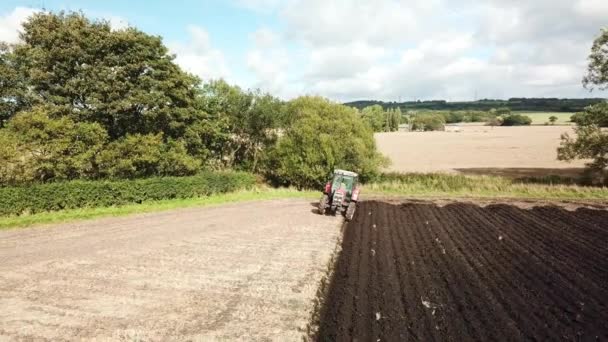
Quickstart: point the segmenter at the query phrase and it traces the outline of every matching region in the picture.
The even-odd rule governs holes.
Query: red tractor
[[[326,183],[318,208],[319,213],[323,215],[328,211],[332,214],[343,214],[348,221],[352,220],[356,209],[356,204],[359,199],[360,189],[358,183],[358,174],[353,172],[336,169],[331,180]]]

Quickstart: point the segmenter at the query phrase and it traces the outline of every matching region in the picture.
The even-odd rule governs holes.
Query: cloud
[[[280,12],[281,17],[287,22],[287,34],[294,39],[306,42],[312,46],[322,46],[343,45],[356,41],[372,45],[401,42],[405,40],[414,40],[420,35],[421,18],[430,15],[425,20],[434,21],[430,16],[431,12],[441,1],[435,0],[394,1],[390,0],[364,1],[360,0],[337,0],[333,1],[321,0],[290,1]]]
[[[253,43],[253,48],[248,51],[246,57],[247,68],[255,75],[256,80],[253,87],[284,97],[292,97],[293,89],[288,89],[288,82],[289,54],[286,48],[282,46],[281,37],[272,30],[266,28],[262,28],[251,34],[250,39]]]
[[[289,80],[297,80],[303,92],[318,94],[344,101],[364,98],[389,100],[442,98],[454,100],[469,100],[478,97],[550,96],[577,97],[590,95],[580,86],[591,44],[608,16],[608,0],[540,0],[532,1],[516,0],[507,2],[499,0],[477,1],[414,0],[410,1],[379,0],[372,2],[360,0],[291,0],[275,10],[282,24],[285,44],[298,46],[304,57],[298,71],[290,73]]]
[[[188,27],[189,38],[186,43],[179,43],[177,42],[168,44],[170,51],[176,54],[176,63],[183,67],[187,71],[202,78],[204,80],[221,78],[230,79],[230,73],[223,54],[220,50],[213,47],[208,32],[202,27],[192,25]]]
[[[29,17],[40,10],[32,8],[22,7],[17,7],[12,11],[5,15],[0,17],[0,41],[11,43],[17,43],[19,40],[19,33],[22,27],[22,23],[26,21]]]

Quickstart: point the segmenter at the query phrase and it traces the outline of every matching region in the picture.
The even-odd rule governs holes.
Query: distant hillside
[[[508,100],[501,100],[485,99],[476,101],[460,102],[448,102],[444,100],[397,102],[389,102],[366,100],[345,103],[345,105],[361,109],[373,105],[378,104],[386,109],[400,107],[402,111],[413,110],[475,110],[486,111],[494,108],[507,107],[514,111],[531,111],[554,112],[576,112],[581,111],[588,106],[606,100],[602,98],[569,99],[547,98],[512,98]]]

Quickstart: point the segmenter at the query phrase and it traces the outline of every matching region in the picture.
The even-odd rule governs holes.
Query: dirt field
[[[355,218],[346,228],[343,246],[322,317],[320,341],[463,341],[530,340],[545,341],[608,340],[608,215],[608,211],[585,209],[572,211],[550,206],[522,209],[512,205],[498,204],[481,207],[474,204],[456,203],[443,206],[426,203],[414,203],[397,205],[371,201],[361,203]]]
[[[341,219],[313,214],[308,200],[280,200],[202,209],[190,209],[39,228],[0,231],[0,340],[206,340],[301,340],[302,330],[307,324],[319,281],[324,272],[340,231]]]
[[[390,170],[405,172],[428,172],[445,171],[449,172],[460,171],[466,173],[470,170],[486,169],[487,173],[499,172],[505,169],[511,169],[514,173],[518,173],[518,169],[526,169],[535,173],[526,175],[542,175],[548,173],[561,174],[560,169],[577,168],[584,166],[584,162],[565,163],[556,160],[557,154],[556,149],[559,145],[560,135],[564,132],[572,132],[572,128],[564,126],[497,127],[462,125],[462,132],[407,132],[379,133],[375,135],[379,150],[393,161]]]

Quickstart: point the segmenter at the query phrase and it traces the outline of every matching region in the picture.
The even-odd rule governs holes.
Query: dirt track
[[[420,341],[573,340],[608,340],[608,211],[580,209],[574,212],[551,206],[523,209],[511,205],[497,204],[481,207],[474,204],[454,203],[442,207],[434,204],[409,204],[397,205],[378,202],[365,202],[360,205],[354,220],[346,228],[342,250],[321,319],[320,341],[393,341],[416,340]]]
[[[0,231],[0,340],[48,339],[55,340],[97,339],[150,340],[299,340],[307,323],[319,280],[333,251],[340,229],[340,219],[312,214],[309,200],[282,200],[200,209],[189,209],[40,228]]]

